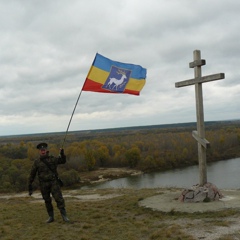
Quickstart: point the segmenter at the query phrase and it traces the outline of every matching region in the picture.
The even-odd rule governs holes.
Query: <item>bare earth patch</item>
[[[239,231],[240,231],[239,219],[237,218],[228,217],[221,220],[227,224],[224,226],[214,226],[211,224],[211,220],[207,219],[192,219],[184,218],[171,221],[165,221],[165,223],[170,224],[176,224],[182,227],[180,228],[185,230],[186,233],[193,236],[195,240],[196,239],[211,240],[216,240],[222,238],[226,235],[231,235],[236,237],[232,238],[225,238],[231,240],[236,239],[240,239]]]
[[[107,181],[111,180],[125,177],[133,175],[139,175],[143,173],[141,171],[127,168],[100,168],[100,169],[92,171],[87,172],[83,172],[80,174],[81,180],[81,182],[86,184],[89,183],[94,183]]]
[[[191,213],[196,215],[196,219],[183,218],[169,221],[169,225],[174,223],[180,226],[189,234],[197,239],[212,240],[219,239],[225,235],[232,235],[234,238],[226,238],[230,240],[236,239],[240,239],[240,230],[239,219],[235,217],[224,217],[219,219],[219,226],[211,223],[213,223],[217,220],[206,218],[197,218],[200,213],[214,212],[234,209],[235,210],[240,210],[240,191],[236,190],[222,190],[223,198],[217,201],[206,202],[199,202],[185,203],[181,202],[178,198],[181,193],[181,189],[159,189],[158,194],[144,199],[139,202],[139,205],[146,208],[150,208],[154,211],[168,212],[176,212]]]

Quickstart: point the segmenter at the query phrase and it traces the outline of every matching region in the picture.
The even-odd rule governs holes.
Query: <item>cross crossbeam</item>
[[[202,83],[223,79],[225,78],[225,74],[221,73],[210,75],[202,77],[201,66],[207,64],[205,60],[201,59],[201,55],[200,50],[194,50],[193,55],[194,61],[189,63],[189,67],[194,69],[194,79],[185,80],[180,82],[176,82],[175,85],[176,88],[188,86],[195,85],[196,110],[197,120],[197,131],[192,131],[192,136],[197,140],[198,144],[198,148],[199,170],[199,174],[200,186],[202,186],[207,182],[207,178],[206,155],[206,149],[210,147],[210,143],[205,139],[204,117],[203,104]]]
[[[177,88],[186,86],[193,85],[197,83],[204,83],[212,81],[224,79],[225,78],[225,74],[223,73],[220,73],[216,74],[210,75],[203,77],[202,77],[186,80],[179,82],[175,83],[175,87]]]

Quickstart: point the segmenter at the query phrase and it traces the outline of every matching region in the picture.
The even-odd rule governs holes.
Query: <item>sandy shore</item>
[[[81,183],[85,185],[87,184],[91,184],[101,182],[107,181],[120,178],[126,177],[134,175],[138,175],[143,174],[143,172],[138,170],[127,168],[100,168],[97,170],[86,172],[84,172],[80,173]]]

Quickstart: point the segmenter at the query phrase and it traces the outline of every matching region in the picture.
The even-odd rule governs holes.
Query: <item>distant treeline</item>
[[[91,171],[103,167],[127,167],[139,169],[143,171],[160,171],[198,164],[197,142],[192,136],[192,131],[196,128],[192,125],[166,128],[145,128],[116,130],[108,131],[70,132],[64,147],[67,158],[67,163],[59,167],[59,173],[64,182],[66,187],[70,187],[80,183],[81,172],[86,171]],[[62,143],[63,134],[55,133],[49,133],[51,134],[29,135],[6,137],[0,137],[0,192],[11,191],[23,191],[27,190],[27,179],[34,159],[38,157],[38,152],[35,145],[41,141],[48,141],[50,154],[57,156]],[[207,161],[210,162],[240,157],[240,121],[232,122],[220,122],[206,126],[206,139],[211,143],[211,148],[207,150]],[[38,186],[36,181],[35,187]]]

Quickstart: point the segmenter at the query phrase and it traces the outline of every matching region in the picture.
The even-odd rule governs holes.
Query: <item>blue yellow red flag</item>
[[[87,91],[107,93],[120,93],[127,94],[140,95],[140,92],[145,85],[146,79],[147,70],[139,65],[124,63],[111,60],[97,53],[87,76],[84,84],[82,90]]]

